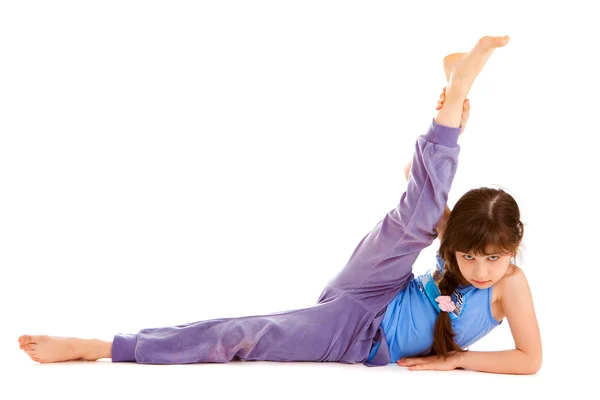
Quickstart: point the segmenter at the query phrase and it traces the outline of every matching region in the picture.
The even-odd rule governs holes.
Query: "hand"
[[[461,129],[459,135],[460,136],[463,132],[466,126],[469,117],[470,107],[470,103],[469,99],[465,99],[465,100],[463,104],[463,113],[462,113],[460,125]],[[445,100],[445,93],[446,87],[444,87],[443,91],[441,94],[437,104],[436,110],[440,110],[442,107]]]
[[[447,371],[459,368],[458,361],[461,353],[453,353],[448,356],[445,361],[443,357],[435,355],[424,357],[403,358],[397,361],[397,365],[408,367],[408,370],[414,371],[415,370],[428,370]]]

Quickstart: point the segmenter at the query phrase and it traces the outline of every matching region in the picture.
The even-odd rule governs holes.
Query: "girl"
[[[470,191],[460,198],[452,211],[445,205],[456,170],[460,148],[457,141],[467,122],[469,110],[467,95],[474,81],[495,49],[507,45],[509,37],[487,37],[480,39],[470,52],[451,54],[443,60],[448,83],[438,103],[438,113],[425,134],[418,137],[412,159],[405,169],[408,185],[398,204],[358,244],[345,267],[324,289],[316,306],[265,315],[207,320],[170,327],[143,329],[133,334],[116,334],[112,342],[90,339],[22,335],[19,339],[20,346],[34,361],[45,363],[72,360],[94,360],[111,357],[113,362],[133,362],[151,364],[179,364],[239,360],[360,362],[368,366],[382,366],[393,362],[411,369],[449,370],[459,368],[498,373],[531,374],[539,370],[542,358],[541,340],[530,291],[524,274],[512,261],[523,238],[523,227],[516,201],[504,191],[482,187]],[[476,352],[463,350],[501,323],[504,318],[509,321],[516,349],[494,352]],[[428,247],[438,235],[440,240],[436,269],[429,273],[414,278],[412,267],[422,249]]]

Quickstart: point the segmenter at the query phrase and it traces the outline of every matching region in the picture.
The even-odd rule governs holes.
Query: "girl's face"
[[[479,289],[482,289],[490,287],[504,277],[510,265],[510,260],[513,254],[497,254],[485,256],[477,255],[456,251],[455,254],[460,271],[463,276],[470,284]]]

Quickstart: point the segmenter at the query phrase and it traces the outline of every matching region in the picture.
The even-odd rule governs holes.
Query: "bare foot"
[[[452,53],[445,57],[443,61],[445,74],[450,86],[461,86],[464,90],[468,91],[490,57],[495,49],[505,46],[510,40],[509,36],[496,37],[486,36],[480,39],[469,53]]]
[[[29,355],[32,360],[42,363],[50,363],[75,360],[94,361],[100,358],[110,358],[110,352],[112,343],[94,339],[85,339],[65,337],[58,337],[43,335],[36,335],[34,336],[24,335],[19,338],[20,349],[25,351]]]

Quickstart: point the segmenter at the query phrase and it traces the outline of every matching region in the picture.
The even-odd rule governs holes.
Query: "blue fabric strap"
[[[441,295],[438,285],[433,279],[433,275],[430,273],[423,276],[422,280],[424,289],[427,296],[431,303],[438,312],[442,312],[438,304],[435,299]],[[448,313],[451,319],[454,320],[458,318],[460,314],[462,307],[462,301],[458,300],[459,294],[455,291],[451,297],[456,306],[455,310]]]

